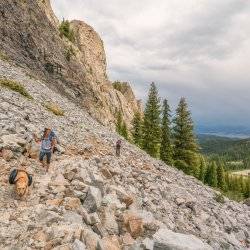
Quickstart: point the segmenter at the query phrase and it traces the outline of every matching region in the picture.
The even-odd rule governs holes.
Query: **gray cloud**
[[[223,124],[227,125],[240,124],[247,125],[250,121],[250,114],[248,104],[250,93],[249,81],[250,77],[250,2],[245,0],[190,0],[186,1],[166,0],[143,0],[139,1],[129,0],[111,0],[107,1],[89,0],[52,0],[53,7],[59,18],[80,19],[85,21],[94,27],[104,40],[107,56],[109,76],[113,80],[122,80],[131,82],[138,97],[145,100],[147,94],[149,83],[154,80],[158,85],[161,96],[168,98],[174,108],[181,95],[187,97],[195,120],[200,125],[209,124],[214,125]]]

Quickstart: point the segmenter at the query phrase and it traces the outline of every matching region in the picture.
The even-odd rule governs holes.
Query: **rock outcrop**
[[[6,88],[0,87],[0,164],[1,168],[0,183],[0,249],[49,249],[60,250],[64,249],[111,250],[146,250],[173,249],[183,250],[188,249],[250,249],[250,211],[247,205],[225,199],[225,203],[218,203],[215,198],[216,191],[204,185],[193,177],[187,176],[178,170],[150,157],[135,146],[123,141],[121,157],[116,157],[114,147],[119,136],[97,122],[77,105],[64,96],[48,87],[45,82],[33,79],[22,69],[0,60],[0,76],[12,79],[21,83],[33,98],[32,100]],[[30,158],[27,152],[33,133],[39,133],[47,122],[51,123],[56,131],[60,142],[60,149],[53,157],[50,170],[47,174],[37,160]],[[8,182],[8,175],[13,168],[25,168],[33,177],[34,182],[25,201],[18,200]],[[57,116],[45,107],[44,102],[55,102],[64,112],[64,116]]]
[[[128,99],[126,95],[114,89],[106,74],[106,58],[102,40],[92,27],[81,21],[71,21],[70,26],[74,33],[74,40],[70,41],[66,37],[60,36],[59,27],[60,23],[55,16],[51,8],[49,0],[21,0],[19,1],[8,0],[0,2],[0,55],[7,60],[9,60],[27,69],[31,77],[35,77],[39,79],[44,79],[48,87],[60,93],[84,108],[95,118],[103,124],[113,127],[117,111],[121,110],[126,121],[129,125],[134,113],[140,109],[134,96]]]

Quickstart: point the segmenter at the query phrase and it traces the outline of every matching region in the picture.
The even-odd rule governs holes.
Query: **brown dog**
[[[24,170],[18,170],[17,177],[16,175],[15,182],[15,190],[17,195],[21,198],[25,198],[27,196],[28,192],[29,180],[27,172]]]

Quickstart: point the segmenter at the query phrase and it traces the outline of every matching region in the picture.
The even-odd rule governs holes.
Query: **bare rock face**
[[[93,106],[91,99],[84,99],[82,103],[85,108],[96,118],[101,121],[106,119],[105,125],[106,124],[111,121],[115,121],[113,116],[118,110],[122,111],[125,121],[131,121],[135,112],[141,112],[141,107],[132,90],[132,89],[128,83],[122,83],[123,87],[121,91],[116,90],[108,79],[106,72],[106,57],[103,42],[100,37],[91,26],[82,21],[73,20],[70,25],[74,32],[75,36],[75,40],[74,44],[76,47],[75,51],[79,52],[75,54],[77,59],[86,69],[88,82],[92,89],[91,97],[95,98],[96,102]]]
[[[92,27],[81,21],[72,21],[69,27],[73,30],[75,39],[71,42],[66,38],[60,36],[59,27],[60,23],[53,13],[49,0],[28,0],[18,1],[7,0],[0,3],[0,54],[9,60],[29,70],[29,74],[38,78],[46,80],[50,88],[60,93],[83,107],[95,118],[103,124],[114,126],[115,119],[117,111],[121,110],[124,116],[129,125],[134,113],[140,109],[135,97],[131,91],[122,93],[114,89],[107,76],[106,71],[106,57],[102,40]]]
[[[79,53],[79,59],[85,66],[94,80],[96,81],[96,84],[102,84],[107,83],[106,66],[106,59],[103,42],[98,34],[94,30],[92,27],[82,21],[77,21],[75,20],[71,22],[71,27],[74,31],[75,36],[76,40],[75,43],[81,53]]]

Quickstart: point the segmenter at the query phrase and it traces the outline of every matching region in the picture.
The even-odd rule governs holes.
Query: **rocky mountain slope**
[[[0,249],[54,249],[59,250],[97,249],[110,250],[129,249],[133,250],[142,249],[154,250],[167,249],[250,249],[250,210],[246,205],[225,199],[225,203],[219,203],[216,198],[216,192],[192,177],[186,175],[172,167],[152,158],[136,147],[124,141],[120,158],[115,156],[114,145],[119,136],[97,122],[73,102],[60,93],[48,87],[48,82],[34,79],[27,71],[0,60],[0,77],[20,82],[34,99],[29,99],[7,88],[0,87],[0,145],[1,151],[0,164],[1,168],[0,183]],[[52,124],[60,139],[59,153],[53,155],[53,162],[49,173],[45,173],[36,158],[36,149],[34,145],[27,151],[32,158],[27,157],[24,153],[32,133],[38,133],[48,123]],[[33,175],[34,181],[26,201],[18,200],[8,182],[8,175],[12,168],[24,168]],[[64,116],[56,116],[45,107],[47,102],[54,103],[64,111]]]
[[[129,97],[114,89],[106,74],[106,58],[102,40],[92,27],[81,21],[72,21],[70,26],[74,33],[74,40],[71,41],[65,37],[60,36],[59,27],[60,24],[53,12],[51,8],[49,0],[7,0],[0,2],[0,57],[15,63],[30,70],[30,74],[40,79],[44,79],[47,86],[51,89],[60,93],[84,108],[94,117],[104,124],[114,126],[116,111],[121,109],[125,121],[127,121],[129,125],[134,113],[141,109],[133,95],[133,100]],[[131,88],[128,84],[126,92],[132,92]]]

